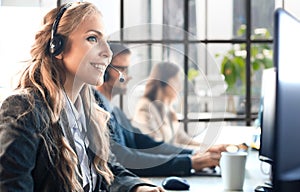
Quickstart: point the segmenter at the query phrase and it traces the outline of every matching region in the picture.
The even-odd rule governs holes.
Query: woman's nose
[[[106,41],[102,41],[100,46],[101,48],[101,56],[108,58],[110,58],[111,61],[111,59],[113,54],[110,48],[110,47]]]

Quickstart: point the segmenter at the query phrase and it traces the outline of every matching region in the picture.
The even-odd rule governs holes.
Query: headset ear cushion
[[[108,69],[107,67],[104,73],[104,77],[103,75],[104,82],[107,82],[109,78]]]
[[[63,50],[65,45],[65,37],[59,34],[57,34],[51,39],[50,44],[49,50],[52,55],[55,56],[59,55]]]

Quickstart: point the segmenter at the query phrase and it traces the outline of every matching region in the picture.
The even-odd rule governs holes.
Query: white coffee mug
[[[243,190],[243,187],[245,175],[245,167],[247,156],[247,152],[222,152],[220,162],[221,174],[224,187],[225,190]]]

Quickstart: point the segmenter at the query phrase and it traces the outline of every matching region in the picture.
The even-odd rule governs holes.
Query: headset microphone
[[[122,72],[117,69],[117,68],[110,64],[110,65],[107,66],[110,67],[119,73],[119,80],[120,82],[124,82],[125,80],[125,78]]]
[[[119,81],[123,83],[125,80],[123,73],[119,72]]]

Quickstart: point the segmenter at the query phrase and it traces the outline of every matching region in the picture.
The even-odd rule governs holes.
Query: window
[[[180,65],[185,75],[183,82],[184,89],[176,107],[178,114],[181,118],[182,126],[190,131],[189,127],[199,127],[199,132],[209,124],[225,122],[231,124],[251,125],[257,116],[260,91],[261,68],[255,71],[260,63],[271,65],[272,45],[273,12],[276,7],[284,7],[296,15],[300,12],[298,0],[281,0],[271,1],[249,0],[151,0],[116,0],[107,2],[106,0],[93,0],[103,13],[106,26],[111,41],[122,42],[129,46],[133,52],[132,65],[129,69],[129,74],[134,77],[129,84],[128,94],[115,99],[115,103],[119,103],[130,117],[134,109],[134,99],[142,94],[143,88],[143,82],[147,77],[153,65],[161,61],[171,61]],[[2,27],[0,33],[0,59],[1,67],[6,70],[0,70],[0,87],[8,88],[12,87],[18,70],[22,67],[22,61],[30,59],[29,52],[33,37],[45,12],[54,7],[58,1],[62,3],[66,1],[26,0],[22,1],[0,0],[0,23]],[[234,85],[234,94],[228,94],[228,84],[221,72],[224,56],[234,53],[236,55],[229,57],[236,60],[241,65],[239,78]]]
[[[204,128],[208,123],[225,121],[229,124],[251,125],[257,116],[260,91],[261,68],[251,77],[250,64],[251,56],[247,57],[247,51],[257,55],[258,47],[268,45],[268,58],[272,61],[272,36],[273,12],[275,8],[274,2],[267,2],[243,0],[226,0],[222,1],[214,0],[162,0],[158,1],[146,0],[125,0],[120,3],[120,27],[120,31],[113,34],[112,40],[123,42],[130,47],[135,55],[129,73],[134,77],[129,84],[129,93],[121,98],[121,104],[127,115],[131,116],[134,110],[135,98],[139,97],[142,93],[144,82],[154,64],[160,61],[171,61],[179,64],[184,71],[186,79],[182,82],[185,88],[176,109],[185,128],[192,127],[196,124]],[[226,89],[227,85],[221,72],[222,62],[225,54],[229,53],[235,49],[239,49],[240,61],[243,65],[241,69],[241,79],[234,85],[239,90],[234,94],[229,94]],[[268,31],[268,35],[254,38],[256,33],[260,33]],[[197,75],[191,75],[195,70]],[[116,98],[115,102],[120,101]]]

